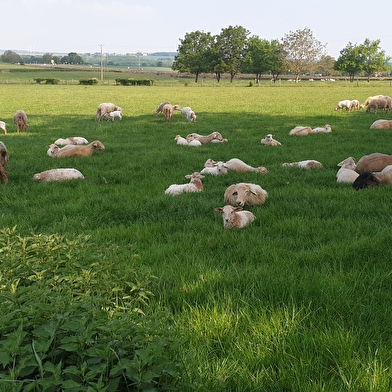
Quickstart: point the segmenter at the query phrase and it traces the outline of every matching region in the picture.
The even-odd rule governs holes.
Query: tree
[[[385,51],[379,49],[380,40],[371,41],[367,38],[361,46],[360,44],[360,49],[362,53],[362,69],[367,77],[368,82],[370,82],[370,77],[376,73],[381,71],[385,71],[391,68],[388,63],[391,58],[385,55]]]
[[[61,58],[61,63],[76,64],[83,64],[84,62],[81,56],[80,56],[75,52],[70,52],[68,55]]]
[[[340,51],[340,55],[334,65],[334,69],[339,71],[346,72],[349,76],[350,82],[353,82],[355,75],[359,74],[362,69],[363,58],[361,50],[358,45],[353,45],[350,41],[345,48]]]
[[[287,33],[282,39],[282,44],[284,49],[287,54],[287,59],[290,63],[292,73],[296,74],[296,83],[299,79],[299,76],[303,73],[309,72],[320,57],[323,54],[325,47],[321,42],[315,39],[311,30],[306,28],[305,29]]]
[[[17,53],[10,50],[6,50],[0,57],[2,62],[11,63],[19,63],[21,62],[21,58]]]
[[[191,33],[187,33],[178,47],[178,53],[175,57],[172,67],[173,70],[177,70],[180,72],[187,72],[195,74],[195,82],[197,82],[200,73],[212,71],[211,65],[209,61],[210,57],[209,52],[211,51],[214,44],[214,39],[210,33],[205,33],[200,31],[196,31]]]
[[[331,56],[327,55],[323,55],[317,63],[316,65],[317,71],[323,75],[327,76],[331,75],[334,68],[335,59]]]
[[[53,57],[53,55],[49,53],[45,53],[42,58],[43,63],[46,64],[50,64]]]
[[[247,49],[247,38],[250,32],[243,27],[239,26],[229,26],[228,28],[222,29],[220,34],[216,38],[216,54],[217,56],[215,64],[215,72],[222,73],[228,72],[230,75],[231,84],[236,74],[240,71]]]

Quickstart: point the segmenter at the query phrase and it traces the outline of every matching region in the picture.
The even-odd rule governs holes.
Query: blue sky
[[[0,49],[36,51],[52,53],[87,52],[99,52],[101,44],[104,53],[122,53],[170,51],[176,52],[180,41],[187,33],[198,30],[218,35],[223,27],[240,25],[262,39],[280,39],[291,31],[307,28],[313,32],[314,37],[326,46],[326,53],[336,58],[348,42],[361,44],[367,38],[372,40],[381,39],[380,47],[392,58],[392,31],[390,21],[391,6],[390,0],[379,0],[375,3],[363,0],[345,1],[330,0],[325,2],[302,0],[296,2],[270,1],[200,1],[143,0],[2,0],[2,10],[9,10],[2,13],[2,36],[0,40]]]

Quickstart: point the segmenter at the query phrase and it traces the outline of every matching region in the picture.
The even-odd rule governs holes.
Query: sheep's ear
[[[218,207],[213,210],[215,211],[221,213],[223,212],[223,208],[222,207]]]
[[[241,207],[237,207],[233,210],[236,211],[241,211],[244,209]]]
[[[186,178],[188,179],[192,177],[192,175],[187,174],[189,175],[185,175],[185,179]]]

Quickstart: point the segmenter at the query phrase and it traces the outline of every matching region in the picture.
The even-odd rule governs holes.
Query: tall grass
[[[364,100],[370,95],[391,93],[388,83],[349,85],[345,83],[246,87],[247,82],[187,85],[177,80],[170,86],[139,87],[91,86],[1,85],[2,113],[10,132],[2,138],[10,153],[9,184],[1,186],[1,228],[16,227],[21,236],[36,234],[57,234],[71,238],[87,234],[98,249],[111,249],[119,263],[128,263],[158,278],[151,288],[154,295],[144,312],[151,315],[164,310],[170,314],[172,330],[181,343],[173,356],[183,364],[181,376],[170,386],[179,390],[228,391],[388,391],[392,389],[391,373],[392,323],[390,308],[392,286],[390,232],[391,220],[389,187],[354,191],[349,184],[336,184],[337,163],[350,156],[359,157],[374,152],[391,153],[392,133],[387,130],[369,130],[372,121],[391,115],[332,111],[337,102],[345,98]],[[227,186],[242,181],[259,183],[269,193],[266,206],[250,208],[258,219],[244,230],[224,230],[221,217],[213,208],[223,205],[223,193]],[[171,183],[186,183],[185,175],[201,169],[207,159],[227,160],[235,156],[254,166],[267,166],[268,174],[248,173],[204,178],[204,193],[169,197],[163,192]],[[53,159],[47,156],[45,147],[59,137],[84,136],[90,141],[100,139],[107,148],[88,158]],[[63,183],[36,183],[32,178],[34,173],[55,167],[75,167],[85,175],[85,180]],[[172,124],[165,123],[163,117],[151,115],[159,103],[165,100],[192,107],[198,115],[197,123],[189,123],[176,112]],[[193,132],[207,134],[218,130],[230,142],[191,148],[176,145],[173,137]],[[113,123],[93,121],[98,103],[112,101],[123,108],[124,119]],[[289,130],[297,125],[321,126],[332,125],[332,134],[317,134],[306,137],[289,137]],[[24,109],[29,117],[30,128],[27,134],[13,133],[12,116],[17,109]],[[323,163],[323,169],[309,171],[282,167],[282,163],[315,158]],[[260,139],[271,132],[283,146],[270,148],[260,145]]]

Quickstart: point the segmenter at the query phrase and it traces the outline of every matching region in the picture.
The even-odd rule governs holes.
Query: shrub
[[[152,86],[154,82],[150,79],[139,79],[121,78],[116,78],[115,80],[117,85],[118,84],[125,86]]]
[[[79,80],[79,84],[84,85],[93,85],[98,83],[98,79],[96,78],[89,78],[87,79],[81,79]]]

